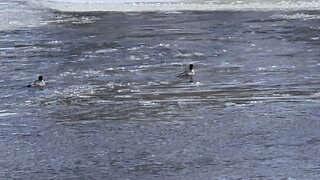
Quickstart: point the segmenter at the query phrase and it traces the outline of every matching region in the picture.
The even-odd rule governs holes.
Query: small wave
[[[271,15],[271,19],[280,19],[291,20],[298,19],[307,20],[320,19],[320,15],[312,14],[298,13],[294,13],[296,14],[276,14],[272,16]]]
[[[167,44],[161,43],[153,47],[155,48],[159,47],[163,48],[170,49],[171,45],[172,44]]]
[[[320,39],[320,37],[311,37],[310,40],[317,41]]]
[[[73,85],[75,86],[71,86],[66,89],[60,90],[62,91],[57,90],[52,93],[52,95],[46,97],[41,103],[44,105],[48,105],[67,104],[72,104],[70,103],[76,102],[82,99],[88,98],[95,92],[95,88],[92,86],[88,85],[84,85],[78,86],[80,85]]]
[[[118,99],[123,99],[132,98],[132,96],[130,95],[115,95],[115,98]]]
[[[313,97],[320,98],[320,92],[316,92],[318,93],[314,93],[313,96]]]
[[[46,43],[49,45],[58,45],[63,44],[63,41],[53,40]]]
[[[283,71],[287,72],[291,71],[297,67],[293,66],[284,66],[270,65],[271,66],[259,67],[258,66],[257,71],[265,72],[278,71]]]
[[[4,112],[0,112],[0,118],[3,117],[5,117],[17,115],[17,113]]]
[[[68,71],[64,72],[61,74],[60,73],[60,77],[64,78],[69,77],[73,77],[79,79],[87,78],[104,77],[108,75],[103,72],[103,71],[88,69],[89,70],[85,70],[80,72],[72,72]]]
[[[160,104],[150,101],[139,101],[139,104],[145,107],[152,107],[157,106]]]
[[[235,108],[247,107],[252,105],[256,103],[256,101],[251,101],[253,102],[243,103],[239,103],[231,102],[227,102],[224,104],[226,108],[230,108],[237,107]]]
[[[114,52],[118,51],[118,49],[110,48],[106,48],[108,49],[100,49],[95,51],[96,54],[102,54]]]
[[[201,58],[206,57],[203,53],[197,52],[193,52],[195,53],[179,53],[175,56],[177,57],[186,58]]]

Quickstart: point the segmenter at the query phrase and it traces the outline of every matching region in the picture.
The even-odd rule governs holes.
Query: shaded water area
[[[240,178],[267,179],[293,178],[298,179],[318,179],[320,175],[320,121],[320,84],[320,52],[319,48],[320,16],[319,11],[258,12],[217,11],[211,12],[101,13],[50,13],[41,20],[48,24],[38,27],[0,31],[0,81],[2,85],[0,93],[0,179],[232,179]],[[190,63],[194,63],[196,74],[193,78],[181,78],[176,76]],[[25,87],[39,75],[43,75],[48,85],[42,89]]]

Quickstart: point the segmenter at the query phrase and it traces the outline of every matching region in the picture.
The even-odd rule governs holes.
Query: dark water
[[[319,11],[257,12],[238,12],[216,11],[215,12],[149,13],[48,13],[44,20],[47,24],[43,26],[0,31],[0,80],[1,84],[0,123],[0,179],[292,179],[319,179],[320,175],[320,106],[320,58],[320,15]],[[194,78],[180,78],[175,76],[189,63],[194,63],[196,72]],[[47,87],[40,89],[27,88],[26,85],[36,79],[38,75],[43,75],[47,83]]]

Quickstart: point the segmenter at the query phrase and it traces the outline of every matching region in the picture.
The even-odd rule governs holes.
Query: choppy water
[[[319,83],[320,61],[320,11],[278,11],[230,11],[146,12],[124,13],[119,12],[63,13],[34,8],[22,1],[4,1],[0,4],[18,9],[7,8],[6,15],[12,18],[11,11],[18,11],[28,15],[17,20],[18,26],[3,27],[0,32],[0,78],[1,85],[0,98],[0,179],[238,179],[318,179],[320,175],[320,121],[320,87]],[[189,62],[195,65],[196,75],[193,79],[175,77]],[[27,83],[32,81],[42,74],[48,85],[42,89],[26,88]]]

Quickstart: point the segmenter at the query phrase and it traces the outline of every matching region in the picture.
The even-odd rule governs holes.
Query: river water
[[[2,24],[0,31],[0,168],[0,179],[193,179],[319,179],[320,175],[320,58],[320,10],[318,2],[307,2],[305,9],[303,2],[297,3],[299,8],[260,9],[252,4],[238,5],[230,2],[227,8],[207,2],[187,4],[171,4],[170,9],[149,11],[153,6],[140,5],[148,11],[120,12],[101,11],[79,12],[71,8],[67,13],[57,9],[44,8],[25,1],[9,1],[2,0],[0,4]],[[176,76],[190,63],[194,64],[196,76],[184,78]],[[44,88],[26,88],[27,84],[37,79],[41,74],[48,83]],[[200,9],[190,10],[192,6]]]

